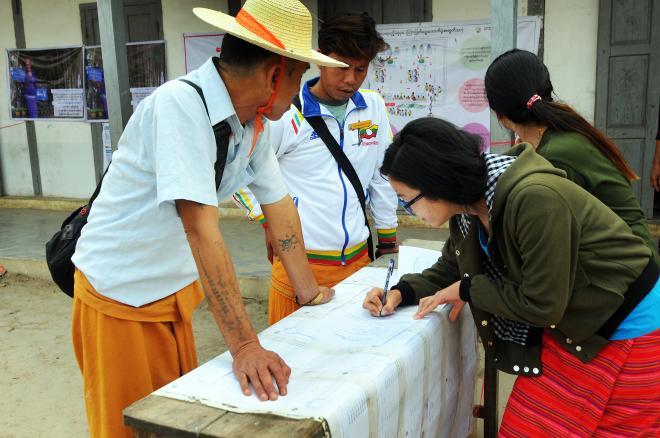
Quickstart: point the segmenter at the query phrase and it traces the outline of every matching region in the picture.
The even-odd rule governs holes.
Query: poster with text
[[[165,41],[154,41],[150,42],[127,43],[127,52],[129,76],[129,83],[131,95],[131,103],[134,112],[140,102],[152,93],[156,88],[164,83],[167,79],[166,70],[165,45]]]
[[[485,72],[490,63],[490,24],[487,20],[451,23],[423,23],[378,25],[377,29],[391,47],[377,56],[371,64],[365,87],[379,91],[383,97],[388,110],[393,131],[397,132],[408,122],[417,118],[430,116],[445,119],[466,130],[482,137],[485,151],[489,149],[490,141],[489,133],[490,115],[484,87]],[[537,54],[541,25],[540,17],[518,17],[517,47]]]
[[[211,34],[184,34],[184,51],[185,71],[187,73],[200,67],[210,57],[219,55],[221,48],[222,40],[225,33],[213,33]]]
[[[127,43],[127,57],[132,107],[134,111],[142,100],[151,94],[155,89],[166,81],[165,41],[150,41],[152,42]],[[102,52],[100,46],[86,46],[85,51],[85,94],[87,121],[100,121],[107,120],[108,116],[104,77]]]
[[[83,74],[83,55],[81,47],[68,47],[66,48],[36,49],[11,49],[7,50],[9,81],[9,97],[10,115],[12,119],[25,119],[29,120],[48,119],[84,119]]]
[[[113,150],[112,152],[110,129],[110,124],[105,121],[102,125],[102,133],[103,155],[103,172],[106,171],[111,161]]]

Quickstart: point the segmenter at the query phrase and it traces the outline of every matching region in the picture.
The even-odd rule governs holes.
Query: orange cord
[[[285,67],[285,59],[282,55],[280,65],[280,70],[275,84],[275,88],[269,99],[267,104],[258,108],[255,120],[254,133],[250,150],[248,156],[252,154],[259,136],[264,131],[263,116],[270,114],[271,108],[276,98],[281,85]],[[236,21],[248,30],[256,35],[282,49],[286,48],[279,39],[250,14],[242,8],[236,16]]]

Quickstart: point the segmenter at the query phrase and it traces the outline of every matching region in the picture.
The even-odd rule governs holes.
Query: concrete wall
[[[40,164],[43,196],[88,198],[95,187],[92,142],[89,122],[35,121],[35,126]],[[43,0],[22,0],[24,24],[27,48],[41,48],[82,44],[82,38],[79,5],[90,0],[50,0],[46,12]],[[227,11],[227,0],[162,0],[163,16],[163,31],[166,44],[167,76],[171,79],[182,75],[185,71],[183,59],[183,34],[209,32],[218,30],[195,17],[191,10],[197,6]],[[16,196],[33,196],[33,191],[25,125],[20,124],[0,130],[0,172],[4,194]],[[15,43],[11,5],[10,1],[1,1],[0,6],[0,22],[7,25],[0,26],[0,49],[15,48]],[[6,54],[3,49],[0,78],[0,127],[18,123],[10,119]],[[53,33],[53,23],[57,23],[57,32]]]
[[[598,17],[598,0],[582,0],[578,2],[569,0],[546,0],[546,13],[544,42],[545,46],[544,60],[550,72],[555,92],[559,98],[572,106],[588,120],[594,122],[595,102]]]
[[[218,29],[197,18],[192,12],[192,7],[204,7],[226,12],[228,8],[226,0],[196,0],[192,1],[188,0],[162,0],[163,24],[163,32],[166,43],[167,69],[168,78],[173,79],[185,74],[183,39],[183,33],[217,33]]]
[[[10,120],[9,113],[8,68],[8,60],[4,49],[15,47],[15,43],[11,3],[3,0],[0,4],[0,23],[4,23],[0,27],[0,55],[2,59],[0,63],[2,70],[0,77],[0,174],[2,178],[2,186],[5,193],[18,195],[29,196],[33,195],[31,173],[27,147],[26,132],[24,124]]]
[[[490,0],[433,0],[432,4],[433,16],[433,21],[460,21],[489,18],[490,16]],[[518,15],[527,15],[527,0],[518,0]]]
[[[94,186],[94,171],[90,129],[88,124],[80,122],[40,121],[35,123],[35,128],[39,155],[42,190],[45,196],[56,196],[82,198],[89,196]],[[82,41],[79,6],[84,0],[52,0],[44,10],[44,1],[36,0],[22,0],[26,48],[40,48],[57,46],[80,45]],[[25,126],[20,125],[2,130],[0,157],[2,164],[3,187],[7,195],[33,195],[32,178],[29,162]],[[3,51],[3,72],[0,76],[0,87],[4,94],[0,111],[0,126],[16,123],[9,120],[7,89],[7,59]],[[12,26],[3,26],[3,32],[0,36],[0,43],[3,48],[15,48],[15,41]],[[9,20],[2,23],[12,23],[10,2],[2,2],[3,14],[6,7]],[[53,23],[58,23],[56,34],[53,33]]]
[[[91,193],[89,188],[94,186],[93,152],[91,146],[91,132],[88,124],[81,122],[45,122],[35,122],[35,126],[41,174],[41,183],[44,196],[58,196],[82,198],[88,197]],[[26,46],[30,48],[75,45],[80,45],[82,41],[79,6],[85,0],[57,0],[49,2],[47,11],[44,7],[45,3],[40,0],[22,0]],[[53,23],[58,23],[56,41],[54,40]]]
[[[546,19],[544,25],[545,61],[549,68],[558,97],[572,105],[591,121],[594,113],[598,0],[586,0],[578,2],[566,0],[546,0]],[[35,121],[40,162],[43,194],[48,196],[87,198],[94,187],[94,171],[90,129],[88,123]],[[43,0],[22,0],[27,48],[36,48],[82,44],[79,4],[90,0],[51,0],[45,12]],[[183,51],[183,33],[207,32],[216,30],[191,14],[191,7],[202,6],[227,11],[227,0],[162,0],[164,37],[166,41],[168,78],[172,79],[184,74]],[[0,172],[5,195],[33,196],[32,181],[24,124],[0,129]],[[433,21],[448,21],[481,19],[490,17],[490,0],[433,0]],[[1,1],[0,6],[0,22],[11,24],[0,27],[0,48],[15,48],[10,1]],[[0,128],[15,123],[9,118],[8,107],[7,61],[3,50],[0,77]],[[318,10],[318,0],[302,0],[315,17]],[[518,0],[519,15],[527,15],[527,0]],[[305,79],[318,74],[314,67],[305,75]],[[57,23],[57,33],[52,32],[52,23]],[[315,19],[314,36],[317,31]]]

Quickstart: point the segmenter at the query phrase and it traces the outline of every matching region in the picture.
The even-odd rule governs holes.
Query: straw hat
[[[305,6],[297,0],[247,0],[235,18],[229,15],[213,10],[205,8],[194,8],[193,12],[202,20],[236,37],[275,53],[294,59],[324,66],[337,67],[348,67],[343,63],[335,60],[312,49],[311,45],[312,37],[312,18]]]

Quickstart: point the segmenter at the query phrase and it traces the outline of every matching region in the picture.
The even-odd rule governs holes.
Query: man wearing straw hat
[[[168,81],[140,104],[126,126],[72,259],[76,266],[72,333],[75,354],[82,373],[89,428],[91,437],[131,437],[131,431],[122,424],[123,408],[198,366],[190,318],[204,294],[233,357],[234,372],[245,395],[251,395],[250,383],[260,400],[273,400],[286,393],[290,369],[276,353],[265,350],[260,344],[243,305],[232,263],[218,226],[218,202],[247,184],[261,202],[278,252],[295,287],[297,302],[314,305],[330,301],[334,291],[318,285],[306,259],[298,214],[284,184],[272,149],[267,143],[262,116],[276,121],[288,109],[309,62],[330,66],[346,65],[311,50],[311,15],[298,0],[248,0],[235,18],[212,10],[197,8],[193,11],[201,19],[227,32],[219,59],[213,58],[180,80]],[[212,126],[224,126],[223,138],[227,159],[221,158]],[[225,167],[215,168],[216,157]],[[202,89],[203,100],[193,85]]]

